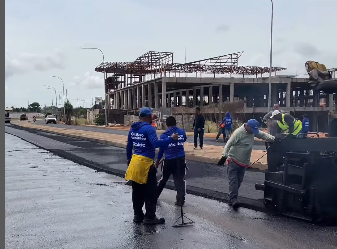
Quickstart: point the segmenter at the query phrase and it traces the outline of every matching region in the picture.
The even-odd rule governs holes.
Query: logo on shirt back
[[[178,135],[178,142],[176,142],[178,143],[171,143],[167,146],[169,147],[182,146],[184,145],[184,136],[182,135]],[[181,142],[179,142],[179,141],[183,141]]]
[[[143,142],[147,140],[146,139],[145,135],[140,133],[134,132],[131,133],[131,138],[133,141],[133,146],[136,147],[146,147],[145,143]]]

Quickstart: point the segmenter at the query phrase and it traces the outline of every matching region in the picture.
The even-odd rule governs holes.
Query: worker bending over
[[[144,221],[144,224],[149,225],[161,224],[165,223],[165,218],[156,218],[157,188],[156,169],[154,165],[155,148],[160,147],[165,147],[169,144],[178,139],[178,134],[172,134],[172,136],[162,140],[158,140],[155,128],[151,126],[152,120],[152,112],[150,108],[145,107],[141,109],[139,116],[140,118],[140,122],[136,122],[132,125],[128,135],[127,148],[127,154],[128,168],[125,175],[125,179],[128,181],[132,181],[132,197],[134,213],[134,223],[140,223]],[[145,202],[145,206],[146,212],[145,217],[142,209]],[[134,147],[134,153],[132,156],[132,150]]]
[[[175,205],[179,206],[183,206],[185,202],[186,185],[185,182],[185,173],[186,165],[185,158],[184,143],[187,139],[186,132],[182,129],[176,127],[176,120],[172,115],[166,119],[166,124],[168,128],[160,137],[164,140],[171,136],[175,133],[178,134],[178,140],[171,143],[168,146],[160,148],[156,164],[156,169],[165,153],[165,159],[163,167],[163,174],[158,184],[157,193],[158,199],[162,191],[171,175],[172,173],[176,192],[177,190],[176,201]]]
[[[229,180],[229,203],[234,209],[238,207],[238,203],[237,201],[238,195],[238,191],[240,187],[243,180],[246,168],[250,167],[250,161],[254,143],[254,137],[260,138],[260,139],[271,142],[274,141],[275,137],[268,134],[259,130],[258,125],[259,125],[258,121],[254,119],[250,119],[247,123],[236,129],[229,140],[225,146],[223,151],[222,158],[219,162],[219,164],[228,163],[227,172]]]
[[[271,118],[271,119],[276,120],[278,125],[281,130],[289,134],[290,136],[297,137],[297,135],[301,133],[302,129],[302,123],[300,120],[296,120],[292,115],[285,113],[281,113],[280,111],[276,110],[272,113]]]

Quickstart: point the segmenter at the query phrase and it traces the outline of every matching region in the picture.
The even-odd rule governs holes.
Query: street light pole
[[[107,101],[108,103],[107,98],[108,100],[107,96],[109,94],[105,92],[105,126],[108,126],[108,113],[107,108],[108,110]],[[103,59],[103,64],[105,61],[105,59],[103,51],[101,49],[93,47],[85,47],[81,49],[85,49],[98,50],[101,52]],[[106,73],[104,70],[104,86],[106,91],[106,85],[105,87],[106,81],[105,83],[106,79]]]
[[[64,91],[64,82],[62,78],[58,76],[51,76],[51,77],[60,79],[62,81],[63,85],[63,100],[64,104],[63,102],[64,106],[64,119],[65,117],[65,106]]]
[[[268,93],[268,112],[270,111],[271,103],[271,94],[272,88],[271,79],[272,67],[272,63],[273,45],[273,15],[274,7],[273,0],[271,0],[271,26],[270,43],[270,61],[269,76]]]

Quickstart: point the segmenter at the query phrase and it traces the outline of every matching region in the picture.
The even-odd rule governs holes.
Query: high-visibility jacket
[[[294,135],[297,135],[301,132],[302,128],[302,122],[298,120],[294,119],[294,129],[292,133],[290,134]],[[283,131],[287,132],[289,131],[289,127],[287,123],[286,123],[284,119],[285,115],[286,114],[282,114],[282,123],[281,121],[277,121],[278,125]]]

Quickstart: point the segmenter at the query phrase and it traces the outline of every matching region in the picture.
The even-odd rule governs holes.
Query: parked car
[[[20,119],[20,121],[23,121],[28,120],[28,116],[25,114],[21,114]]]
[[[46,115],[45,122],[47,124],[52,123],[57,124],[57,121],[56,116],[52,115],[48,115],[47,117]]]

